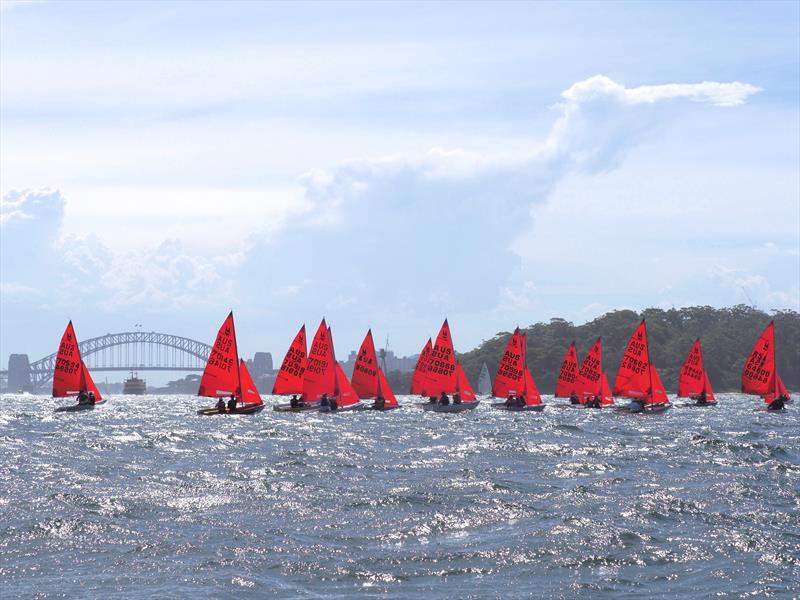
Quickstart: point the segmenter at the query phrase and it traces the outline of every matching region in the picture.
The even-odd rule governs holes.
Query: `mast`
[[[651,399],[654,399],[653,391],[652,374],[652,359],[650,355],[649,346],[649,338],[646,327],[646,322],[644,318],[643,318],[642,322],[644,325],[645,338],[648,357],[648,370],[649,384],[649,388]]]
[[[241,382],[241,378],[240,359],[238,353],[238,341],[236,337],[235,328],[235,324],[233,316],[232,309],[230,313],[234,345],[236,366],[237,372],[237,384],[236,395],[238,395],[240,401],[242,399]]]

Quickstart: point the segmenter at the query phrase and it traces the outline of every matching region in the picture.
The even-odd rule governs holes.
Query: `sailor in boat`
[[[509,394],[505,402],[505,405],[508,409],[516,404],[516,400],[513,394],[509,393]]]
[[[450,400],[446,393],[443,390],[442,392],[439,399],[439,404],[443,406],[449,405],[450,404]]]
[[[515,405],[520,408],[524,407],[526,404],[526,399],[524,394],[520,394],[522,395],[517,396],[515,400]]]
[[[635,399],[630,402],[628,406],[628,410],[633,413],[643,412],[643,403],[640,399]]]
[[[385,404],[385,399],[380,393],[376,398],[373,404],[372,408],[377,410],[381,410],[384,408]]]
[[[327,395],[326,393],[323,393],[320,399],[320,407],[323,408],[330,408],[330,400]]]
[[[236,408],[236,403],[237,403],[235,395],[231,395],[230,399],[229,399],[227,404],[227,408],[229,412],[234,412]]]
[[[453,403],[456,404],[461,404],[462,400],[461,399],[460,393],[456,392],[453,397]]]
[[[301,404],[301,403],[299,399],[296,394],[294,395],[293,395],[290,401],[290,407],[293,408],[299,408]]]
[[[570,399],[570,404],[577,405],[575,404],[580,404],[580,401],[578,397],[575,393],[572,393],[569,399]]]
[[[225,400],[221,397],[220,397],[217,402],[215,406],[219,413],[224,413],[226,410],[226,405]]]
[[[81,405],[88,404],[89,402],[89,397],[86,391],[82,390],[78,393],[77,398],[78,404]]]
[[[93,391],[89,391],[88,394],[88,399],[87,403],[93,405],[97,402],[96,401],[95,396]]]
[[[704,389],[699,395],[697,398],[696,404],[699,405],[704,405],[708,404],[707,399],[706,391]]]
[[[787,396],[781,394],[774,399],[767,407],[768,410],[783,410],[786,400],[788,399]]]
[[[336,398],[332,396],[329,400],[330,411],[336,411],[338,408],[338,403]]]
[[[437,398],[434,396],[430,396],[429,399],[428,403],[431,404],[436,404],[437,402]]]

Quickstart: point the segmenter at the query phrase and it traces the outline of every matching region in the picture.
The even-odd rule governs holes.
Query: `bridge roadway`
[[[129,331],[130,332],[111,333],[79,342],[80,353],[90,371],[202,371],[212,348],[209,344],[176,335],[155,332]],[[52,379],[57,352],[30,363],[31,384],[36,388],[42,386]],[[7,378],[7,371],[0,371],[0,377]]]

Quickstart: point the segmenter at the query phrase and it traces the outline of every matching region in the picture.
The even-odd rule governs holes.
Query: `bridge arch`
[[[83,359],[90,371],[151,371],[155,370],[174,371],[202,371],[212,348],[210,345],[192,339],[170,334],[155,332],[132,331],[132,332],[111,333],[79,342],[79,348]],[[30,364],[31,378],[34,386],[40,386],[52,379],[56,356],[54,353]]]

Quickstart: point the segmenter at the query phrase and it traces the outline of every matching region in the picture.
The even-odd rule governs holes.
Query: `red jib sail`
[[[542,403],[542,400],[539,392],[536,386],[530,370],[526,366],[524,370],[524,384],[523,393],[525,397],[525,401],[526,405],[538,405]]]
[[[378,365],[371,330],[369,330],[364,339],[359,350],[354,367],[351,384],[353,388],[361,399],[372,398],[376,398],[378,391]]]
[[[304,377],[302,399],[307,402],[313,402],[319,400],[323,394],[334,395],[336,388],[335,362],[332,343],[329,330],[323,318],[313,340],[308,356],[307,366]]]
[[[348,380],[341,366],[338,362],[335,362],[335,383],[336,387],[334,395],[340,408],[352,405],[359,402],[359,397]]]
[[[394,407],[399,405],[382,370],[378,367],[378,395],[385,399],[384,407]]]
[[[613,398],[606,373],[604,371],[602,377],[602,381],[601,406],[610,406],[614,404]]]
[[[645,321],[643,319],[630,339],[622,358],[613,389],[613,395],[635,398],[641,398],[649,395],[650,385],[649,367],[650,363]]]
[[[570,345],[563,360],[556,384],[554,397],[565,398],[577,393],[576,384],[578,370],[577,353],[574,340]]]
[[[435,344],[432,349],[425,380],[425,393],[437,396],[443,392],[450,394],[454,393],[456,389],[456,370],[455,355],[448,322],[445,318]]]
[[[218,332],[215,342],[208,359],[199,387],[198,396],[216,397],[236,395],[240,395],[239,374],[239,362],[232,311],[223,323]]]
[[[102,399],[102,397],[92,378],[88,369],[83,361],[81,361],[81,388],[87,392],[93,392],[95,399],[95,403],[99,403]]]
[[[678,397],[686,397],[697,398],[705,391],[707,402],[714,399],[707,373],[704,366],[700,340],[698,337],[692,346],[688,355],[680,371],[678,391]]]
[[[432,349],[432,341],[430,337],[419,356],[412,375],[410,394],[415,395],[426,395],[425,387],[426,375]]]
[[[471,402],[475,401],[475,395],[459,361],[456,364],[456,391],[460,396],[462,402]]]
[[[240,366],[239,370],[240,374],[241,395],[236,399],[245,404],[262,405],[263,401],[250,375],[244,360],[240,359]]]
[[[70,320],[63,334],[57,354],[54,370],[52,396],[57,397],[76,396],[82,389],[88,391],[81,384],[82,361],[72,322]]]
[[[525,354],[525,338],[516,327],[507,345],[498,367],[491,394],[496,397],[506,397],[510,394],[519,395],[524,388]]]
[[[651,390],[649,394],[644,397],[644,404],[654,404],[667,402],[668,400],[666,392],[655,367],[651,362],[650,366]]]
[[[780,376],[781,375],[776,375],[778,392],[779,394],[784,396],[789,397],[789,393],[782,380]]]
[[[777,388],[776,381],[775,364],[774,323],[770,322],[756,343],[745,364],[742,374],[741,390],[745,393],[764,396],[766,401],[766,396],[774,393]]]
[[[585,358],[578,373],[576,386],[578,390],[578,394],[581,402],[585,403],[588,398],[601,395],[603,367],[602,366],[602,340],[599,336],[595,343]]]
[[[272,393],[279,395],[299,394],[303,392],[303,381],[307,363],[306,333],[304,324],[298,332],[284,358],[276,378]]]

